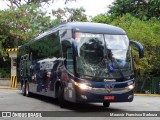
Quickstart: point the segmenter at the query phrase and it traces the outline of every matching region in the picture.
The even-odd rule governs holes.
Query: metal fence
[[[136,82],[135,93],[151,94],[160,94],[160,77],[147,76],[143,76],[141,77],[137,77],[135,78]]]

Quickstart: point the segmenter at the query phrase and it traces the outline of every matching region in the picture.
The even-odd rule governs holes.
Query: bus
[[[89,22],[68,22],[59,25],[45,32],[34,39],[23,45],[19,47],[17,58],[17,76],[18,84],[24,96],[30,96],[32,93],[47,96],[52,97],[57,99],[61,107],[65,107],[67,101],[69,102],[78,103],[101,102],[104,107],[109,107],[111,102],[132,102],[134,95],[135,82],[134,77],[134,71],[133,58],[131,46],[133,45],[138,48],[139,58],[143,58],[144,54],[143,46],[139,42],[128,39],[126,32],[122,29],[118,27],[106,24]]]

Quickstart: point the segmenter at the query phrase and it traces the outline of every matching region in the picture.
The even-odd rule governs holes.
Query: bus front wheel
[[[58,90],[58,100],[60,107],[64,108],[66,105],[66,101],[64,99],[64,91],[61,85],[60,87],[59,85]]]
[[[103,102],[103,107],[108,108],[110,106],[110,102]]]

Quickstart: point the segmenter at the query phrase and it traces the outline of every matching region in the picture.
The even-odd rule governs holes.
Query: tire
[[[61,108],[67,107],[66,106],[66,101],[64,99],[64,91],[62,87],[63,86],[59,86],[58,89],[58,94],[57,98],[58,96],[58,101]]]
[[[29,97],[31,96],[31,93],[29,91],[29,84],[30,83],[26,82],[26,96]]]
[[[110,106],[110,102],[103,102],[103,107],[108,108]]]
[[[26,84],[24,82],[22,85],[22,95],[25,96],[26,96]]]

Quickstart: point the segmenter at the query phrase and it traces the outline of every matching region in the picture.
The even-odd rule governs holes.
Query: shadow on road
[[[93,103],[75,103],[67,102],[67,104],[65,108],[63,109],[62,107],[62,111],[64,111],[64,109],[66,110],[67,108],[67,111],[84,112],[121,112],[125,110],[123,110],[118,108],[114,109],[116,108],[112,108],[112,102],[111,105],[109,108],[105,108],[104,109],[103,104],[99,103],[101,104]],[[31,97],[34,99],[40,100],[44,102],[52,104],[56,106],[59,106],[58,100],[53,98],[39,95],[35,94],[34,93]],[[21,92],[20,95],[22,95]]]

